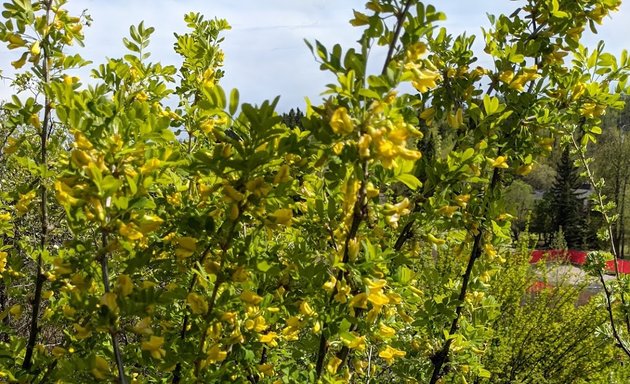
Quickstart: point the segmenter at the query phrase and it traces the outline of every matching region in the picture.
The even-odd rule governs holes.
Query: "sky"
[[[325,85],[334,81],[333,76],[321,70],[303,40],[318,40],[329,47],[338,42],[346,49],[355,45],[361,30],[347,23],[352,17],[352,9],[363,10],[366,0],[126,0],[69,0],[67,6],[73,15],[85,10],[93,17],[93,25],[85,30],[85,48],[76,49],[85,58],[97,65],[109,58],[121,57],[125,52],[121,39],[128,35],[129,26],[144,21],[145,26],[156,27],[149,50],[153,53],[150,60],[170,64],[179,65],[178,57],[173,51],[174,33],[185,33],[187,29],[183,20],[185,14],[192,11],[201,13],[208,18],[226,18],[233,28],[224,34],[225,70],[226,74],[221,83],[225,89],[239,88],[242,101],[257,104],[280,95],[279,111],[287,111],[291,108],[304,108],[304,98],[308,97],[316,104],[321,98]],[[481,26],[490,26],[485,13],[511,13],[521,2],[505,0],[444,0],[431,2],[447,15],[447,20],[439,24],[455,35],[464,32],[477,35],[479,51],[482,47]],[[596,36],[587,36],[586,45],[594,46],[598,40],[604,40],[608,51],[617,55],[629,46],[630,26],[630,0],[625,0],[620,10],[604,22]],[[17,54],[2,46],[0,50],[0,66],[6,75],[10,75],[10,61],[17,59]],[[0,100],[10,96],[9,82],[0,80]],[[85,81],[89,72],[76,73]]]

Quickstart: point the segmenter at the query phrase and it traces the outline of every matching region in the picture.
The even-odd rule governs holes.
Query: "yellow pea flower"
[[[6,270],[6,266],[8,261],[7,259],[8,257],[8,253],[3,251],[0,251],[0,273],[2,273]]]
[[[275,220],[276,225],[277,224],[284,225],[289,225],[291,222],[293,215],[292,209],[288,208],[282,208],[277,210],[271,215]]]
[[[259,341],[262,343],[266,344],[270,347],[276,347],[278,344],[276,340],[277,336],[276,332],[269,332],[269,333],[262,335],[259,336]]]
[[[332,116],[330,121],[330,125],[334,133],[344,135],[351,134],[354,130],[354,125],[351,118],[348,113],[348,110],[344,107],[340,107],[335,110]]]
[[[328,361],[327,366],[327,371],[332,374],[335,374],[337,371],[339,367],[342,362],[342,360],[335,356]]]
[[[445,216],[449,218],[451,218],[454,214],[459,208],[459,206],[452,206],[448,205],[442,207],[437,210],[438,213]]]
[[[221,349],[220,345],[216,344],[215,344],[210,347],[210,348],[207,353],[207,359],[208,363],[211,363],[220,362],[226,359],[227,357],[227,352]]]
[[[138,232],[137,226],[133,223],[126,224],[122,222],[119,228],[119,233],[123,236],[129,240],[139,240],[143,238],[144,236],[139,230]]]
[[[358,308],[367,309],[368,295],[364,292],[362,292],[352,297],[352,298],[348,304],[352,307]]]
[[[231,202],[239,202],[243,200],[245,196],[240,192],[230,185],[225,185],[223,188],[223,193],[227,200]]]
[[[379,324],[378,336],[383,339],[388,339],[396,335],[396,330],[382,323]]]
[[[36,196],[36,192],[33,190],[25,194],[21,194],[19,199],[15,206],[15,207],[19,214],[24,214],[27,212],[30,205],[32,201]]]
[[[260,304],[261,301],[262,303],[262,297],[253,292],[249,290],[244,290],[240,295],[240,299],[246,303],[252,305],[256,305]]]
[[[291,179],[289,167],[288,165],[284,164],[278,170],[275,176],[274,177],[273,183],[276,184],[284,183],[290,181]]]
[[[191,309],[194,314],[203,314],[207,313],[209,307],[207,301],[202,296],[192,292],[187,295],[187,303],[191,308]]]
[[[176,256],[183,258],[189,257],[196,251],[197,247],[197,239],[192,237],[181,237],[176,239],[176,244],[177,242],[178,247],[175,252]]]
[[[299,307],[299,312],[305,316],[310,317],[314,316],[317,314],[316,313],[311,307],[307,301],[302,301]]]
[[[75,329],[77,339],[82,340],[87,338],[91,336],[91,331],[86,327],[84,327],[79,324],[75,323],[76,324],[73,324],[74,331]]]
[[[51,353],[54,357],[59,358],[63,357],[66,354],[67,350],[59,346],[56,346],[52,348]]]
[[[132,293],[134,287],[133,282],[129,276],[124,274],[119,276],[117,280],[118,286],[118,291],[120,292],[121,296],[125,297]]]
[[[106,359],[98,355],[95,355],[93,363],[93,367],[90,372],[96,378],[100,380],[105,380],[109,374],[110,370],[109,364]]]
[[[145,317],[137,322],[135,326],[132,329],[134,332],[142,335],[149,336],[153,334],[153,330],[151,328],[151,318],[149,317]]]
[[[149,352],[153,358],[157,359],[162,360],[166,353],[162,347],[164,343],[164,337],[161,337],[152,335],[148,341],[143,341],[141,344],[141,349]]]
[[[258,365],[257,366],[257,370],[264,376],[273,376],[274,374],[273,364],[260,364]]]
[[[392,364],[394,359],[398,357],[403,357],[407,354],[405,353],[407,352],[399,350],[388,345],[386,347],[379,352],[379,357],[385,359],[388,364]]]
[[[100,304],[106,306],[111,310],[109,311],[115,312],[118,310],[117,297],[116,293],[110,292],[106,292],[108,293],[104,293],[102,297],[101,296]]]
[[[437,86],[437,81],[441,78],[438,72],[424,68],[417,70],[415,79],[412,81],[412,85],[418,92],[423,93]]]
[[[491,165],[496,168],[500,168],[504,169],[509,168],[509,166],[507,162],[507,157],[505,156],[498,156],[496,159],[492,160],[490,161],[492,161]]]

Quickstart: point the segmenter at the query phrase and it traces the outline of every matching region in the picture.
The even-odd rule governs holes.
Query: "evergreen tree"
[[[557,173],[554,183],[551,189],[551,216],[552,230],[556,233],[561,227],[563,230],[568,248],[581,248],[584,244],[584,200],[578,196],[576,191],[582,184],[580,180],[578,170],[570,156],[568,148],[565,148],[556,169]]]
[[[287,126],[291,128],[293,128],[297,127],[301,129],[303,128],[301,120],[304,116],[303,112],[298,108],[297,111],[293,109],[291,109],[288,113],[284,113],[281,117],[282,118],[282,122]]]

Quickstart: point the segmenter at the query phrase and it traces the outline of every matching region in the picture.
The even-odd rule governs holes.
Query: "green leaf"
[[[232,89],[230,93],[229,108],[229,112],[231,115],[235,114],[238,108],[239,100],[239,93],[238,89],[234,88],[235,89]]]
[[[416,190],[422,186],[422,182],[413,175],[409,174],[402,174],[402,175],[395,176],[397,180],[405,184],[406,186],[415,191]]]

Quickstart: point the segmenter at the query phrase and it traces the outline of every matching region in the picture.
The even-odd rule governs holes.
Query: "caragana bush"
[[[337,79],[320,104],[308,106],[301,128],[287,128],[276,111],[277,99],[257,105],[239,104],[239,93],[221,88],[223,54],[219,45],[229,23],[192,13],[186,16],[188,32],[177,35],[174,49],[183,62],[179,68],[150,61],[149,42],[153,29],[142,24],[131,27],[124,44],[129,54],[94,67],[89,83],[72,75],[72,69],[92,65],[76,54],[65,54],[68,44],[83,44],[82,28],[90,22],[89,15],[72,16],[64,8],[65,0],[12,0],[3,5],[0,38],[15,55],[15,96],[2,105],[0,184],[0,376],[8,382],[248,382],[293,383],[316,382],[482,382],[493,378],[481,359],[502,308],[490,289],[509,253],[510,219],[501,206],[502,188],[516,175],[525,175],[560,137],[578,137],[584,145],[600,134],[599,122],[607,108],[621,108],[630,62],[624,50],[619,59],[605,51],[602,43],[592,51],[579,44],[585,27],[593,29],[621,3],[617,0],[532,0],[515,3],[515,13],[490,17],[491,26],[482,35],[493,67],[477,66],[472,36],[453,36],[438,25],[445,15],[419,1],[370,0],[350,22],[364,31],[354,49],[308,42],[316,60]],[[371,51],[385,51],[378,73],[367,72]]]

